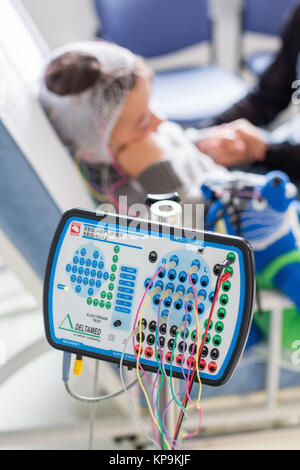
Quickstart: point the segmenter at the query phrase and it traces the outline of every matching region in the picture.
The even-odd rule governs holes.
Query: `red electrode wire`
[[[222,284],[226,281],[231,277],[231,272],[228,271],[222,275],[219,282],[217,286],[210,312],[207,325],[205,331],[199,350],[197,359],[198,363],[199,361],[206,338],[210,325],[215,306],[219,293]],[[182,405],[185,409],[188,399],[188,394],[190,394],[194,379],[196,370],[195,366],[189,382],[188,389],[189,393],[186,393]],[[178,418],[174,435],[173,439],[177,439],[182,421],[183,417],[183,411],[181,410]]]

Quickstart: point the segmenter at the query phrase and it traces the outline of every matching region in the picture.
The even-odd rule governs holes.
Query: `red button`
[[[209,371],[212,373],[214,373],[217,369],[217,364],[213,361],[211,361],[208,366]]]
[[[187,359],[187,366],[192,368],[192,369],[194,368],[196,363],[195,359],[191,356]]]
[[[166,354],[166,362],[169,363],[170,363],[172,354],[173,353],[169,352]]]
[[[145,350],[145,355],[147,358],[151,358],[153,354],[153,351],[151,347],[147,347]]]
[[[182,355],[183,354],[179,354],[176,358],[176,362],[179,366],[180,365],[183,363],[183,365],[185,361]]]

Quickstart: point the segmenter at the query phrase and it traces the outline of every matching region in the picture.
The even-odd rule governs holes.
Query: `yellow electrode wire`
[[[199,410],[201,410],[200,407],[200,402],[202,390],[202,384],[199,372],[198,353],[199,355],[200,332],[198,314],[194,305],[193,307],[195,312],[197,327],[197,353],[196,358],[197,356],[196,365],[196,372],[199,384],[199,388],[198,397],[196,403],[189,405],[186,409],[187,412],[191,409],[195,407]],[[182,434],[182,438],[185,439],[185,438],[190,435],[185,431],[183,431]]]
[[[143,307],[140,318],[139,323],[139,344],[137,360],[136,368],[137,370],[137,377],[138,379],[146,400],[152,419],[160,433],[161,433],[161,429],[153,413],[151,405],[145,389],[140,377],[139,372],[139,365],[141,350],[142,325],[142,321],[145,309],[149,301],[152,297],[152,295],[149,295]],[[169,444],[164,435],[163,434],[163,438],[168,450],[172,450]]]
[[[200,342],[200,331],[198,315],[195,305],[193,305],[196,318],[197,330],[197,353],[196,358],[197,356],[196,365],[196,372],[199,384],[199,391],[197,400],[196,404],[190,405],[187,409],[187,410],[195,406],[199,407],[198,406],[200,401],[202,389],[202,384],[199,372],[199,362],[198,358]]]

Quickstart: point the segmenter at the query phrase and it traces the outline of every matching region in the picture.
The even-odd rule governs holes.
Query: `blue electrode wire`
[[[186,342],[186,332],[187,326],[188,310],[188,304],[186,301],[185,323],[184,325],[183,344],[183,349],[181,365],[181,370],[185,381],[186,387],[188,386],[188,382],[187,377],[184,372],[184,366],[183,368],[184,363],[184,359]]]

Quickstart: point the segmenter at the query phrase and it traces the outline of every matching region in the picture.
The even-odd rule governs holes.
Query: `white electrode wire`
[[[127,339],[125,343],[120,362],[120,378],[123,386],[123,390],[126,394],[129,399],[133,413],[137,423],[139,426],[143,434],[146,438],[150,442],[154,444],[156,448],[160,450],[160,447],[155,440],[150,437],[145,431],[140,418],[138,415],[133,398],[129,392],[129,388],[125,383],[123,376],[123,372],[122,367],[124,358],[129,341],[139,332],[139,327],[137,327],[130,335]]]
[[[80,395],[72,391],[71,387],[70,386],[69,381],[64,381],[65,388],[71,397],[79,401],[89,403],[95,403],[104,400],[114,398],[124,393],[124,387],[118,391],[111,394],[102,396],[94,397],[89,397]],[[138,379],[137,379],[132,382],[126,386],[127,390],[131,389],[134,386],[138,383]]]

